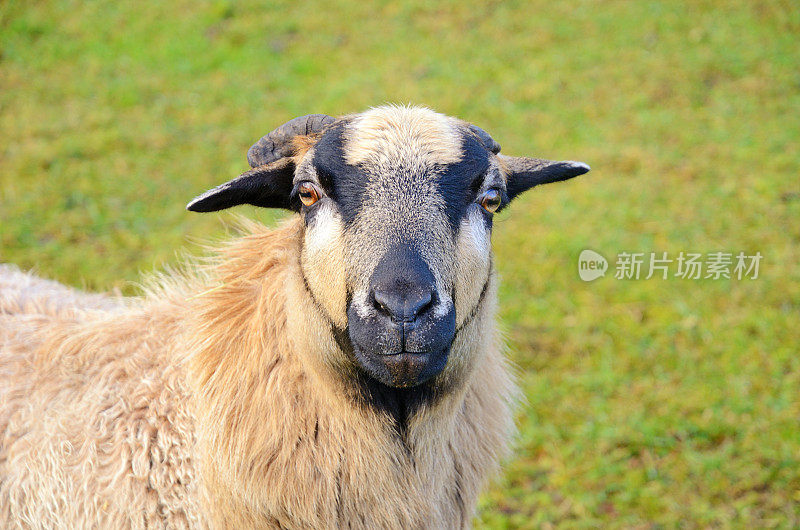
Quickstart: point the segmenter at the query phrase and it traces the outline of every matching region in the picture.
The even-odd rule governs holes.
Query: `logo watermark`
[[[608,261],[600,254],[590,249],[586,249],[580,252],[579,258],[578,269],[579,277],[584,281],[592,281],[602,276],[604,276],[608,268]]]
[[[760,263],[763,257],[760,251],[751,256],[743,252],[722,252],[698,253],[681,251],[676,255],[671,255],[667,252],[621,252],[616,255],[614,278],[634,280],[657,278],[665,280],[671,278],[690,280],[708,279],[715,280],[721,279],[754,280],[758,278]],[[586,249],[580,252],[578,260],[578,273],[581,280],[589,282],[605,275],[609,265],[605,257],[593,250]]]

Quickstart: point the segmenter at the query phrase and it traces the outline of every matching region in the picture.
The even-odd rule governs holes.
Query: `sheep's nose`
[[[412,323],[423,313],[430,309],[433,304],[433,288],[409,286],[405,287],[384,288],[378,287],[373,290],[372,297],[376,310],[396,323]]]
[[[434,377],[444,369],[455,334],[455,311],[452,303],[444,300],[445,292],[438,288],[437,279],[418,251],[407,246],[398,246],[385,254],[377,264],[370,278],[365,298],[358,297],[359,303],[350,303],[347,310],[349,335],[355,358],[369,376],[386,385],[403,388],[417,385]]]

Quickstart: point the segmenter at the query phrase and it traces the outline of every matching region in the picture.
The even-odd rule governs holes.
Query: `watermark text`
[[[621,280],[680,279],[685,280],[718,279],[755,280],[759,275],[759,267],[763,257],[761,253],[750,254],[743,252],[725,252],[721,251],[704,253],[686,252],[682,251],[678,253],[658,252],[619,252],[614,261],[614,278]],[[604,256],[594,250],[586,249],[579,254],[578,265],[579,277],[585,281],[592,281],[605,275],[609,267],[609,263]]]

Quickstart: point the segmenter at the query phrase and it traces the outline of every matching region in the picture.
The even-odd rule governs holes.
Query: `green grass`
[[[492,133],[506,153],[588,161],[594,170],[585,177],[528,194],[499,217],[493,239],[502,276],[501,315],[527,400],[517,417],[521,430],[515,455],[482,500],[475,526],[492,528],[581,527],[797,527],[800,523],[800,123],[800,11],[789,1],[780,2],[422,2],[272,2],[268,8],[253,2],[74,2],[5,0],[0,11],[0,259],[79,287],[132,293],[138,275],[177,261],[176,252],[194,240],[219,237],[228,214],[203,216],[183,211],[190,197],[243,171],[247,146],[268,130],[293,116],[314,112],[345,114],[387,101],[420,103],[478,124]],[[615,280],[611,275],[588,284],[577,278],[577,255],[586,247],[612,258],[620,251],[759,251],[764,255],[758,280]],[[270,223],[280,214],[245,208],[244,213]]]

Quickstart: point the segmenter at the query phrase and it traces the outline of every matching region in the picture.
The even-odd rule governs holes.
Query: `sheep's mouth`
[[[409,351],[403,350],[401,351],[393,352],[380,354],[380,355],[387,356],[409,355],[410,356],[427,356],[432,352],[428,351]]]
[[[446,365],[450,350],[449,346],[444,349],[436,351],[415,352],[411,351],[400,351],[388,353],[366,352],[355,343],[353,350],[358,363],[368,376],[390,387],[399,388],[409,388],[418,386],[430,380],[440,373]]]
[[[436,366],[430,366],[435,354],[431,352],[409,352],[403,351],[401,352],[387,355],[383,355],[380,359],[391,378],[392,386],[400,388],[412,387],[423,383],[440,372],[444,365],[443,361],[440,369]],[[443,359],[446,361],[446,354]]]

